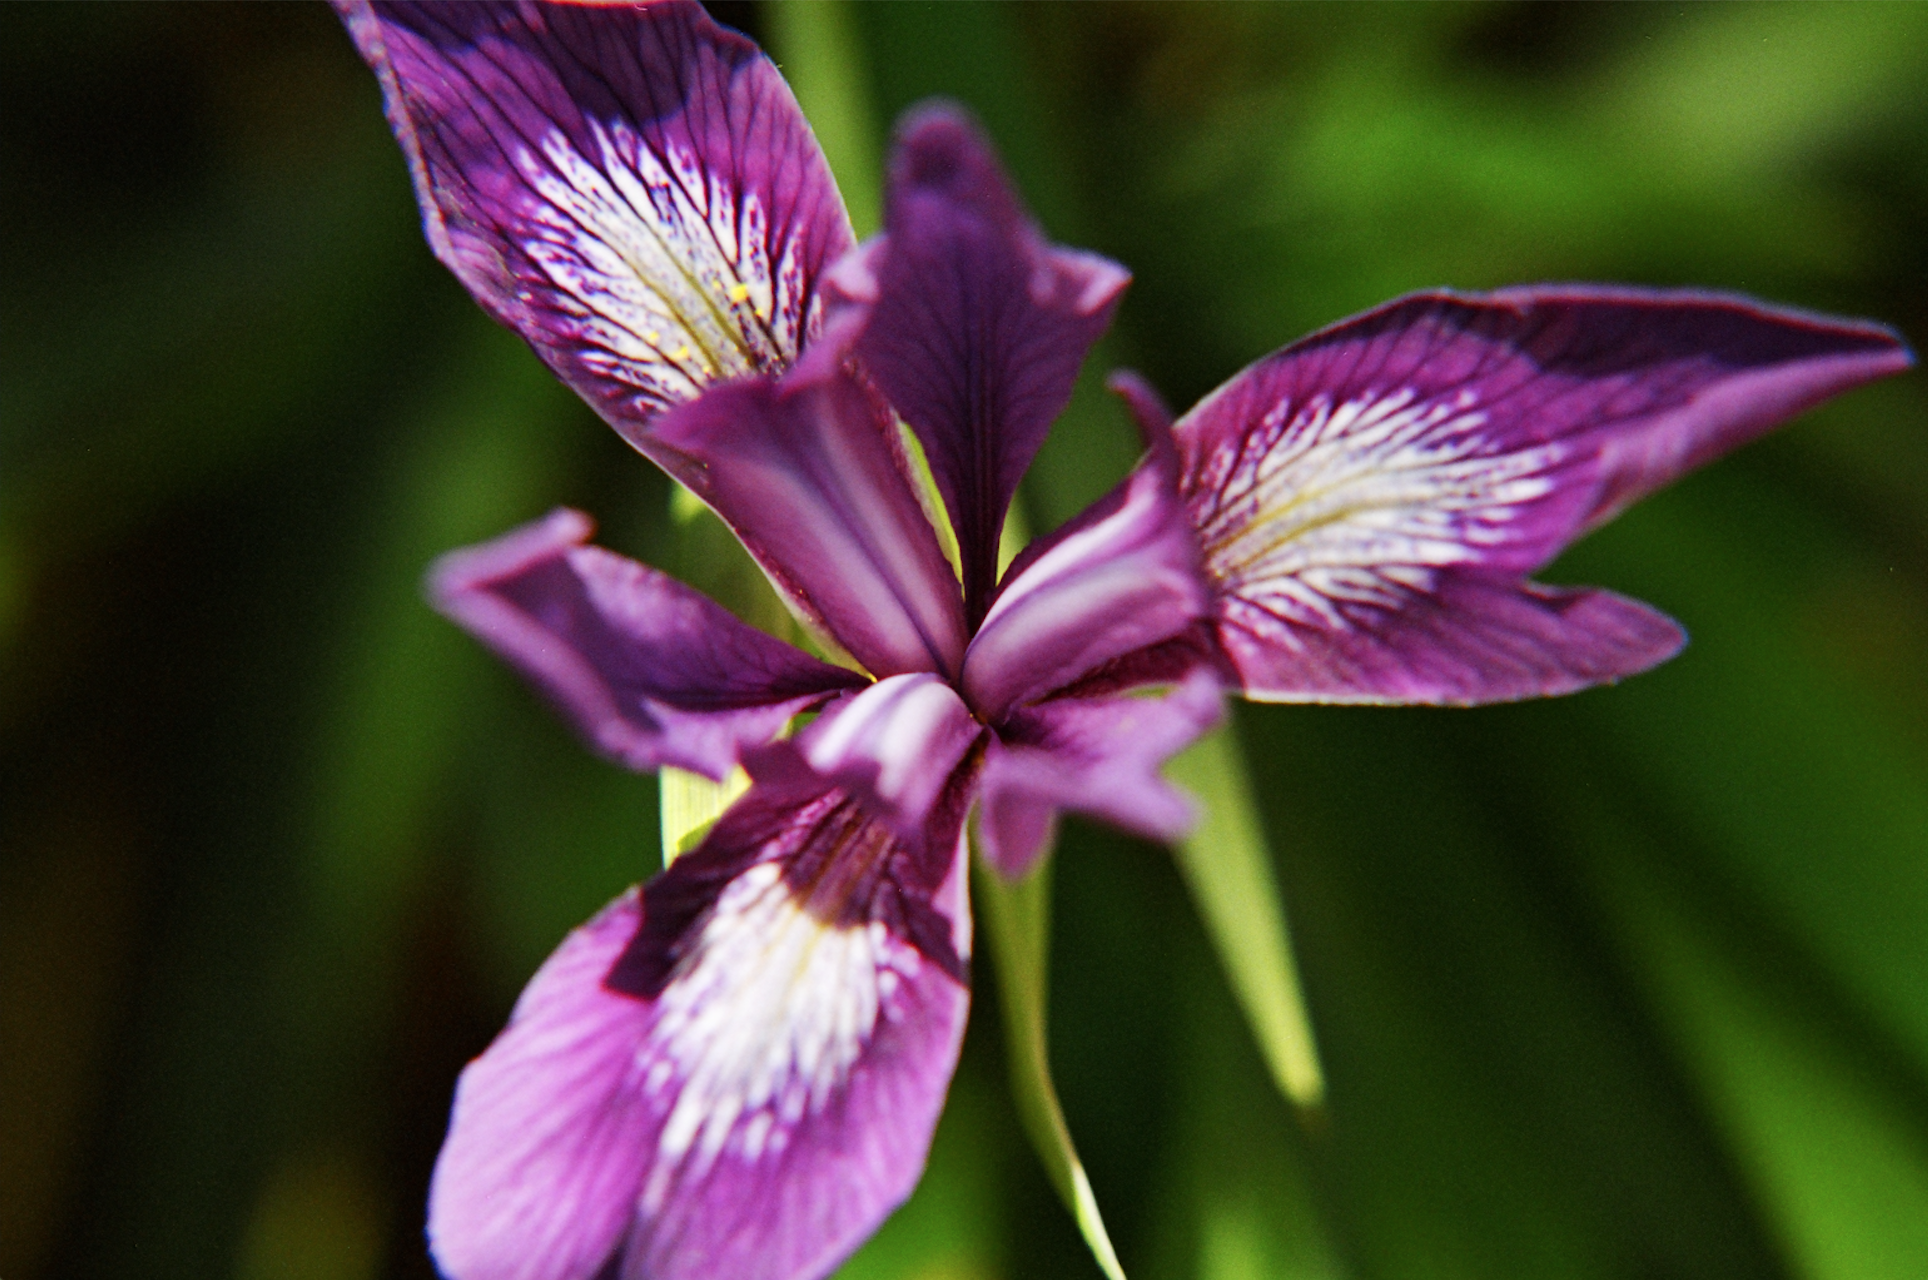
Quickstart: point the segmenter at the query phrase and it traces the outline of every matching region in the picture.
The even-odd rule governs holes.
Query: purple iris
[[[1216,721],[1225,689],[1259,700],[1471,703],[1565,692],[1644,670],[1680,648],[1679,627],[1649,608],[1603,590],[1545,588],[1526,576],[1640,496],[1832,394],[1910,364],[1891,331],[1712,295],[1573,286],[1411,296],[1298,342],[1241,372],[1175,424],[1142,382],[1114,379],[1145,434],[1146,459],[1106,498],[999,569],[998,542],[1014,492],[1129,279],[1116,263],[1046,244],[971,123],[944,106],[917,110],[899,127],[880,237],[857,246],[822,154],[774,65],[687,0],[630,8],[341,4],[413,171],[431,246],[472,292],[623,434],[727,521],[834,663],[759,632],[668,576],[588,544],[589,520],[568,510],[443,560],[431,580],[435,603],[533,680],[601,751],[639,771],[674,766],[720,779],[741,763],[753,784],[693,850],[572,935],[531,981],[502,1036],[464,1072],[431,1193],[429,1232],[438,1264],[453,1280],[788,1279],[824,1275],[915,1185],[955,1061],[968,1003],[967,815],[990,862],[1013,876],[1033,866],[1066,809],[1166,840],[1186,830],[1190,805],[1158,776],[1163,760]]]

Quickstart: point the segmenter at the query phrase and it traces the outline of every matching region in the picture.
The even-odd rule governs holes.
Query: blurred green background
[[[321,6],[11,5],[0,8],[0,1243],[3,1280],[421,1280],[421,1204],[454,1079],[559,937],[657,862],[656,786],[592,759],[515,679],[420,603],[418,577],[432,556],[569,502],[598,515],[606,543],[699,580],[716,565],[666,518],[667,484],[483,316],[429,256],[373,81]],[[1657,673],[1563,701],[1464,712],[1245,707],[1239,715],[1330,1080],[1329,1107],[1302,1126],[1272,1089],[1165,851],[1071,823],[1057,865],[1051,1038],[1063,1104],[1128,1272],[1137,1278],[1928,1278],[1928,380],[1918,373],[1852,395],[1646,503],[1569,554],[1547,578],[1613,585],[1681,618],[1695,643]],[[1883,320],[1928,341],[1928,5],[897,5],[721,10],[792,64],[864,220],[889,119],[935,92],[977,109],[1051,234],[1124,260],[1137,278],[1095,367],[1138,366],[1181,408],[1250,360],[1313,328],[1408,289],[1578,278],[1713,286]],[[845,1274],[931,1280],[1097,1275],[1016,1127],[987,970],[925,1185]],[[1090,379],[1023,495],[1034,528],[1060,521],[1130,466],[1134,437]]]

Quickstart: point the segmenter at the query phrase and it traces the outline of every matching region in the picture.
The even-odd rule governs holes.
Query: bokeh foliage
[[[419,602],[418,575],[434,554],[568,502],[597,514],[607,543],[701,582],[716,557],[669,521],[667,485],[475,310],[428,255],[372,81],[321,7],[6,6],[0,17],[0,1022],[0,1277],[425,1278],[420,1203],[454,1078],[559,936],[656,863],[656,787],[592,760],[518,683]],[[1323,1112],[1301,1124],[1272,1086],[1165,851],[1070,823],[1055,870],[1050,1046],[1064,1111],[1132,1277],[1791,1277],[1918,1280],[1928,1267],[1928,391],[1920,373],[1852,396],[1648,502],[1571,552],[1548,577],[1615,586],[1681,618],[1695,644],[1657,673],[1567,700],[1466,712],[1246,707],[1237,722],[1285,890],[1330,1092]],[[1928,329],[1928,5],[896,5],[839,9],[833,32],[864,70],[825,106],[846,136],[878,140],[904,105],[943,92],[977,109],[1052,235],[1120,258],[1137,278],[1096,366],[1135,365],[1182,407],[1248,361],[1312,328],[1409,288],[1580,278],[1728,288]],[[978,1011],[924,1187],[846,1271],[865,1280],[1096,1275],[1022,1137],[1006,1088],[993,983],[980,973]],[[1043,454],[1023,497],[1034,528],[1060,521],[1130,466],[1134,437],[1091,380]],[[804,65],[794,14],[724,10]]]

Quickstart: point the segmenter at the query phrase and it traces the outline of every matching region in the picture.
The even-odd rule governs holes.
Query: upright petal
[[[648,417],[720,379],[780,369],[793,362],[819,322],[818,275],[853,243],[847,218],[817,143],[780,74],[749,40],[714,23],[693,0],[594,9],[526,3],[394,4],[336,0],[360,51],[381,81],[391,124],[410,163],[430,245],[490,314],[519,333],[555,371],[646,453]]]
[[[1150,389],[1133,376],[1113,379],[1135,409],[1148,446],[1147,459],[1111,493],[1045,539],[1036,541],[1013,563],[966,655],[963,684],[966,697],[987,723],[998,723],[1012,707],[1069,686],[1117,659],[1182,635],[1211,611],[1211,593],[1200,571],[1197,541],[1178,491],[1178,455],[1172,441],[1169,417]]]
[[[560,509],[546,518],[482,545],[444,556],[430,576],[433,603],[530,678],[600,751],[639,771],[671,765],[722,779],[742,750],[766,742],[794,715],[864,681],[861,676],[818,660],[739,621],[707,598],[659,572],[584,543],[593,528],[587,516]]]
[[[898,438],[883,406],[834,361],[813,359],[788,379],[749,379],[723,385],[658,420],[655,435],[662,446],[678,455],[668,465],[733,528],[779,589],[875,676],[932,671],[954,676],[962,659],[964,632],[957,581],[909,482]]]
[[[968,944],[962,847],[953,811],[948,842],[916,858],[840,791],[758,787],[724,817],[709,838],[636,897],[632,894],[568,942],[532,984],[505,1033],[464,1075],[431,1195],[431,1235],[437,1260],[452,1280],[709,1280],[811,1280],[828,1272],[906,1196],[918,1177],[955,1060],[968,1002],[964,963]]]
[[[940,105],[913,112],[900,129],[886,196],[885,234],[839,265],[830,281],[832,294],[868,314],[855,352],[921,441],[958,536],[969,620],[981,618],[996,580],[999,540],[1009,502],[1054,418],[1066,404],[1085,353],[1107,327],[1129,273],[1108,259],[1049,246],[1023,209],[985,139],[957,109]]]
[[[1050,843],[1058,812],[1072,809],[1149,838],[1170,841],[1185,835],[1195,816],[1193,803],[1159,775],[1162,763],[1216,723],[1222,715],[1222,693],[1216,674],[1198,667],[1176,687],[1160,696],[1064,697],[1018,708],[1004,721],[987,755],[980,781],[979,833],[988,859],[1006,876],[1023,876]]]
[[[1522,581],[1570,542],[1641,495],[1836,392],[1905,367],[1911,358],[1892,333],[1878,326],[1771,309],[1737,297],[1572,286],[1513,290],[1491,295],[1416,294],[1316,334],[1251,366],[1206,399],[1176,427],[1185,462],[1182,486],[1219,599],[1220,639],[1248,694],[1261,699],[1472,703],[1562,692],[1637,672],[1673,654],[1683,639],[1669,620],[1608,592],[1548,590]]]
[[[972,752],[986,732],[948,683],[934,675],[919,673],[889,677],[854,695],[832,704],[795,738],[772,742],[744,760],[751,777],[760,780],[819,778],[846,790],[912,848],[921,848],[934,809],[967,781],[976,764]]]

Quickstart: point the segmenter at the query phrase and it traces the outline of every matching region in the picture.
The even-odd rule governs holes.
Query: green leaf
[[[701,774],[666,766],[659,771],[660,805],[663,863],[666,868],[681,854],[696,846],[727,807],[748,790],[750,781],[744,770],[738,766],[720,783]]]
[[[1174,846],[1175,857],[1275,1082],[1288,1098],[1299,1107],[1317,1107],[1324,1097],[1324,1079],[1290,944],[1283,903],[1238,746],[1229,725],[1199,741],[1168,764],[1167,774],[1203,800],[1204,815],[1190,836]]]
[[[1050,862],[1048,856],[1024,880],[1007,881],[980,858],[974,860],[977,899],[990,943],[1005,1019],[1011,1083],[1022,1122],[1044,1165],[1046,1173],[1073,1216],[1098,1265],[1111,1280],[1124,1280],[1124,1275],[1106,1231],[1087,1176],[1070,1137],[1050,1074],[1045,1028],[1050,900]]]

